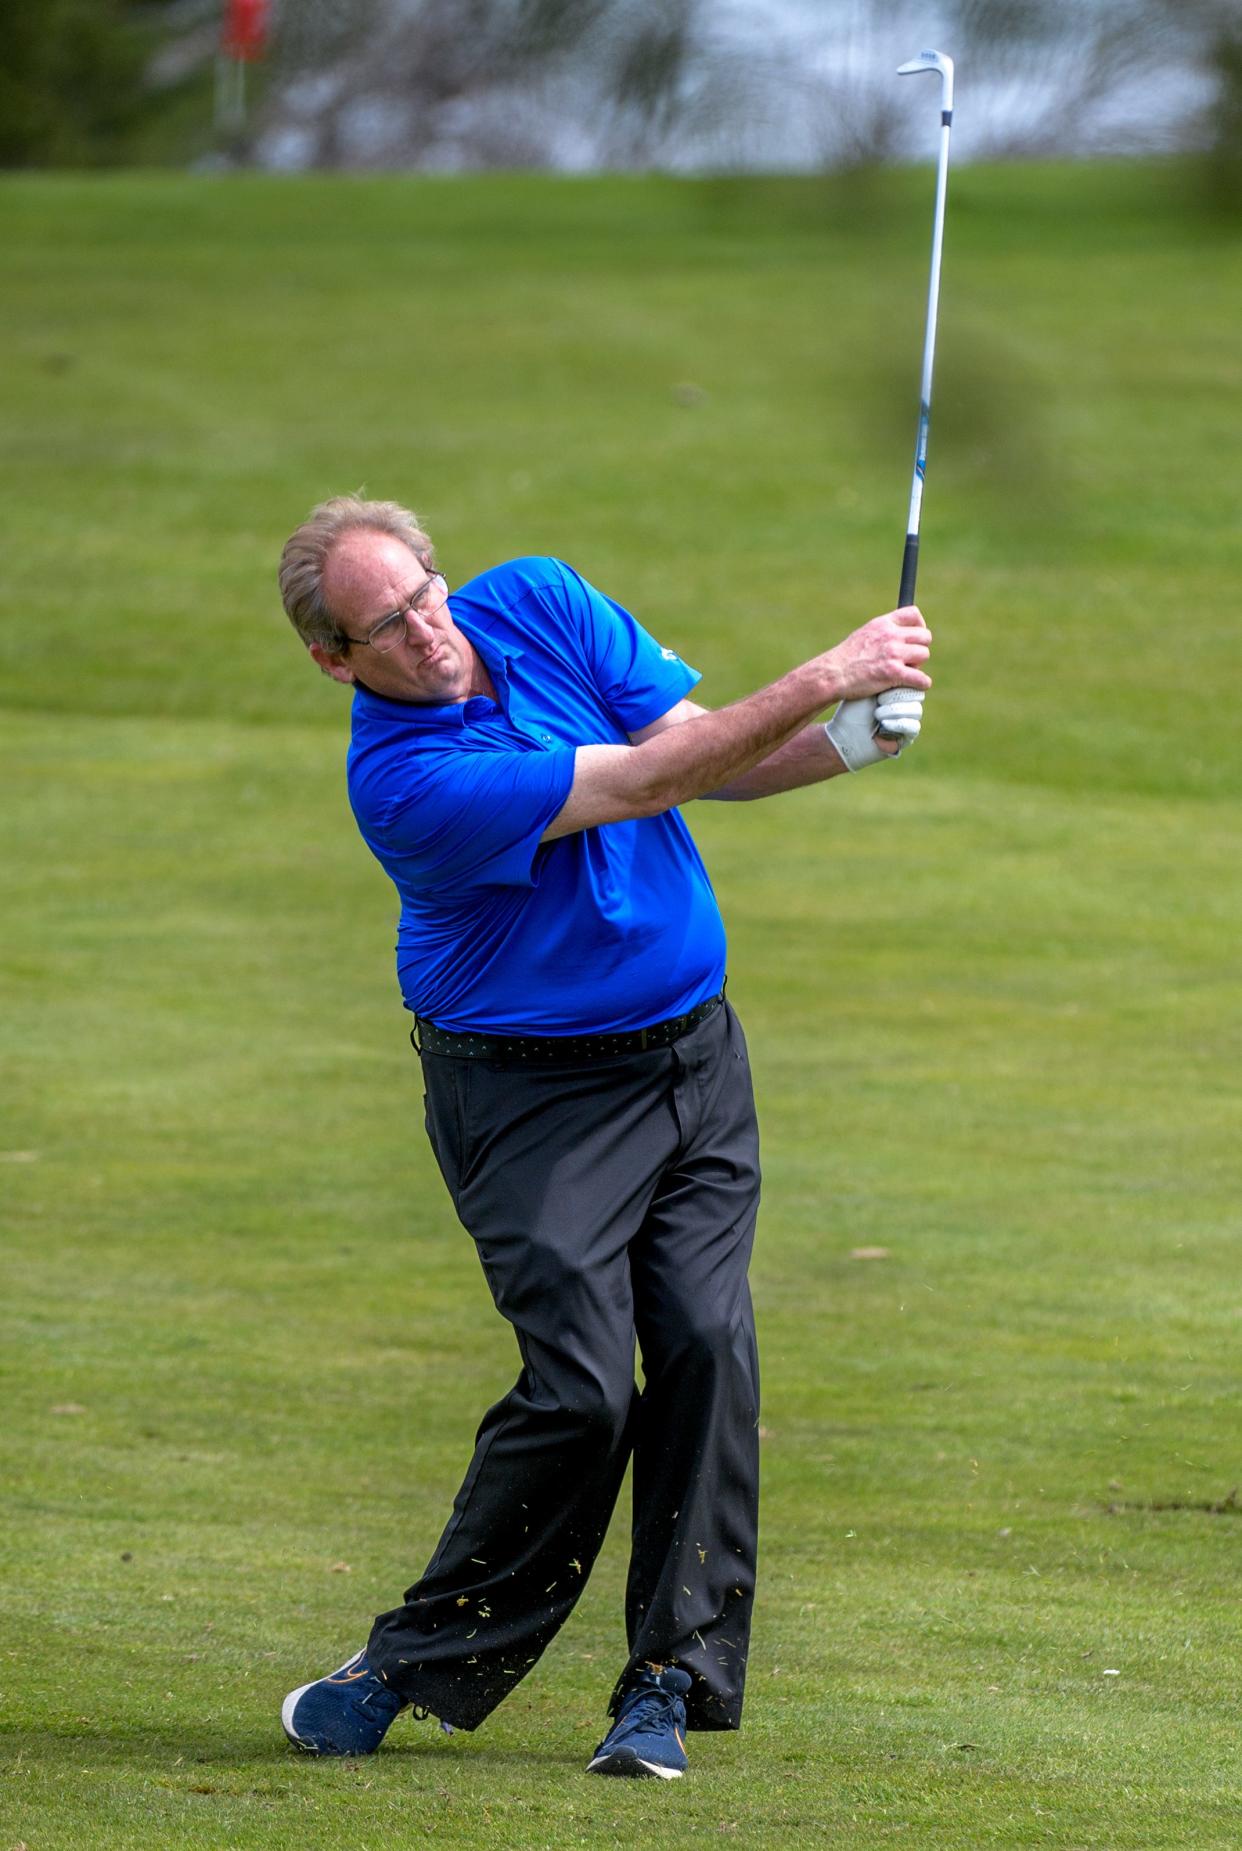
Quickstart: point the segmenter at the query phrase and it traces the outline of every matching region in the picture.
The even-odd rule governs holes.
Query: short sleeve
[[[385,855],[401,859],[404,877],[415,887],[455,890],[500,885],[535,885],[542,834],[566,802],[574,775],[575,751],[566,748],[547,752],[457,751],[435,755],[432,765],[418,764],[407,787],[389,800],[371,826],[359,815],[362,831]]]
[[[595,589],[572,568],[558,561],[563,580],[567,611],[581,639],[590,672],[606,704],[624,730],[633,733],[665,714],[688,694],[702,677],[672,650],[663,646],[622,606]]]

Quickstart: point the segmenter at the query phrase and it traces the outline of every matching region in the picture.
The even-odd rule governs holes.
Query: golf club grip
[[[914,604],[918,562],[919,536],[917,532],[907,533],[903,555],[898,605],[898,609]],[[886,731],[883,727],[878,727],[878,733],[881,738],[891,739],[901,736]]]
[[[911,605],[915,602],[915,590],[917,575],[919,543],[918,533],[907,533],[902,564],[898,604],[899,608]]]

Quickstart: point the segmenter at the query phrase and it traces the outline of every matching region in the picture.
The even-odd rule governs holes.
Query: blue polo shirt
[[[349,797],[363,837],[396,886],[401,903],[396,965],[406,1008],[448,1029],[534,1035],[625,1031],[682,1013],[721,989],[725,964],[724,928],[705,868],[679,812],[594,827],[543,844],[539,838],[569,796],[577,745],[622,742],[684,699],[700,676],[652,638],[629,613],[554,558],[523,558],[483,573],[450,595],[451,616],[485,662],[499,701],[481,697],[446,706],[394,701],[355,687],[348,765]]]

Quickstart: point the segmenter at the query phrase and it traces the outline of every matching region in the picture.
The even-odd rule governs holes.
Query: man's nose
[[[435,634],[434,626],[428,617],[414,607],[410,606],[403,612],[407,628],[407,639],[422,643],[430,642]]]

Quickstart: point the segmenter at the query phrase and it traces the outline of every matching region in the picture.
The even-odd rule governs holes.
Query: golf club
[[[915,603],[922,497],[926,466],[948,171],[949,146],[953,107],[954,60],[937,50],[925,50],[899,68],[898,74],[938,73],[941,83],[941,128],[921,385],[921,402],[907,528],[898,599],[899,608]],[[882,737],[901,737],[879,728]]]

